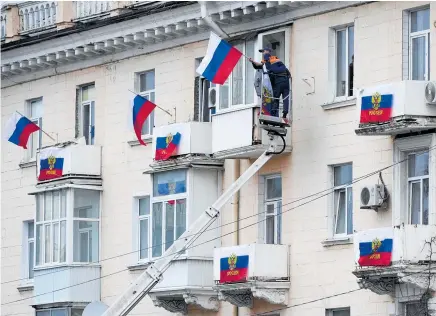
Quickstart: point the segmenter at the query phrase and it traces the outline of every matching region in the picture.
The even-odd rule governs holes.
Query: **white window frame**
[[[267,241],[267,234],[268,236],[267,227],[267,217],[274,217],[274,244],[281,244],[282,222],[281,214],[282,210],[282,195],[280,198],[276,198],[268,199],[267,194],[268,190],[267,189],[268,179],[282,178],[280,174],[265,176],[265,183],[264,207],[265,221],[263,222],[264,228],[264,239],[263,241],[266,245]],[[272,214],[267,212],[268,205],[273,205],[274,209]],[[283,196],[283,191],[282,194]]]
[[[153,256],[152,249],[153,251],[153,239],[152,241],[153,234],[152,230],[153,216],[153,205],[156,203],[163,203],[162,210],[162,255],[165,251],[166,242],[165,237],[166,215],[166,202],[171,201],[175,201],[185,199],[186,207],[186,229],[188,228],[189,218],[188,198],[189,196],[189,180],[190,174],[189,169],[178,169],[174,170],[171,170],[168,172],[181,170],[185,170],[186,174],[186,192],[182,193],[154,197],[153,187],[152,190],[150,210],[149,233],[149,249],[148,260],[154,260],[162,256]],[[153,174],[153,181],[155,181],[154,178],[157,174]],[[176,221],[176,216],[174,216],[174,221]],[[176,205],[174,210],[176,213]],[[176,234],[176,230],[174,230],[174,234]],[[176,225],[173,226],[176,227]],[[175,241],[175,235],[174,238]]]
[[[151,231],[150,233],[151,223],[151,217],[152,213],[151,208],[152,208],[151,199],[151,195],[144,195],[135,197],[135,216],[137,219],[137,226],[136,224],[137,233],[135,237],[137,241],[137,250],[138,248],[137,261],[140,262],[145,262],[149,261],[150,255],[151,254],[150,249],[151,248],[150,241]],[[141,258],[141,221],[147,220],[147,238],[148,240],[147,255],[145,258]],[[140,215],[140,205],[139,200],[148,198],[149,202],[149,215]]]
[[[356,26],[352,23],[340,27],[334,28],[334,62],[333,60],[334,67],[333,71],[335,72],[333,76],[334,80],[334,102],[341,102],[350,100],[356,98],[355,93],[353,87],[353,95],[349,96],[348,95],[349,88],[350,84],[349,79],[349,69],[348,65],[349,55],[348,43],[349,39],[349,28]],[[346,54],[345,58],[346,62],[346,73],[345,77],[346,81],[345,94],[344,96],[337,96],[337,75],[338,63],[337,65],[338,45],[337,40],[338,36],[338,32],[343,31],[345,30],[346,34]],[[355,86],[354,83],[354,76],[353,79],[353,86]]]
[[[246,67],[251,67],[253,70],[253,78],[255,75],[255,69],[248,63],[244,59],[243,66],[243,78],[244,82],[243,103],[241,104],[232,104],[232,73],[229,77],[227,83],[229,91],[229,104],[227,108],[221,109],[220,105],[221,93],[221,85],[218,85],[211,83],[211,88],[216,88],[216,114],[230,112],[243,108],[248,107],[246,108],[253,107],[259,104],[259,100],[253,85],[252,87],[253,99],[253,103],[246,104],[246,90],[245,92],[246,84]],[[254,50],[255,56],[251,56],[256,60],[257,57],[259,62],[262,58],[262,54],[257,51],[261,48],[263,36],[276,33],[285,32],[285,57],[282,61],[288,68],[289,66],[290,53],[289,46],[290,48],[289,37],[290,28],[280,28],[271,31],[260,33],[256,36],[258,37],[254,39]],[[246,50],[245,41],[244,42],[244,48],[242,52],[244,54],[246,54]],[[233,45],[240,44],[237,42],[231,44]],[[213,113],[211,116],[215,115]]]
[[[135,90],[137,94],[149,100],[154,103],[156,102],[156,94],[155,90],[156,86],[156,73],[155,69],[150,69],[148,70],[135,73],[136,82],[135,83]],[[149,72],[153,72],[155,80],[154,87],[153,89],[141,91],[140,88],[141,86],[140,77],[143,73],[144,74]],[[153,134],[154,125],[155,117],[155,111],[153,110],[150,114],[149,116],[144,123],[145,124],[149,123],[148,124],[149,128],[148,129],[148,133],[142,134],[142,128],[141,131],[141,137],[144,138],[148,138],[152,136]],[[154,100],[151,100],[151,94],[154,93]]]
[[[407,173],[408,189],[408,223],[412,223],[412,185],[416,183],[420,183],[420,211],[421,215],[420,222],[415,224],[423,225],[423,218],[424,214],[423,209],[423,184],[424,180],[428,179],[429,181],[429,174],[421,176],[409,177],[409,172]],[[409,158],[409,160],[411,155],[415,154],[419,154],[419,152],[410,152],[407,154]]]
[[[347,203],[348,199],[348,189],[351,189],[351,193],[353,190],[353,183],[335,186],[334,186],[335,180],[335,176],[334,169],[338,167],[349,165],[353,168],[352,161],[347,163],[339,164],[330,166],[332,175],[331,180],[332,186],[334,187],[332,196],[332,203],[331,201],[332,208],[332,212],[333,216],[332,217],[333,221],[332,230],[332,237],[335,239],[345,238],[350,236],[353,234],[348,234],[348,207]],[[338,217],[339,205],[335,200],[337,195],[339,199],[340,195],[340,192],[345,192],[345,233],[339,234],[336,233]],[[353,175],[351,180],[353,182]],[[354,209],[354,202],[352,207]],[[337,191],[339,194],[336,194]],[[350,211],[353,212],[353,209]],[[336,206],[337,203],[337,208]]]
[[[30,276],[30,249],[33,249],[34,254],[33,255],[33,260],[32,265],[34,269],[35,265],[35,224],[34,220],[23,221],[23,231],[22,242],[23,246],[22,251],[22,266],[23,284],[33,283],[33,277]],[[33,230],[34,232],[33,237],[29,237],[29,225],[33,225]]]
[[[50,316],[54,313],[51,312],[57,310],[62,310],[66,311],[65,315],[67,316],[71,316],[72,315],[72,311],[76,309],[82,310],[82,314],[84,309],[83,307],[55,307],[57,308],[53,308],[38,310],[39,309],[35,310],[35,311],[34,315],[37,316],[39,315],[38,312],[41,313],[46,312],[50,312]]]
[[[436,133],[432,133],[423,135],[401,138],[394,141],[394,156],[393,179],[393,184],[392,207],[395,226],[403,224],[408,225],[410,222],[409,202],[408,171],[408,162],[407,158],[408,154],[426,151],[432,148],[429,152],[429,166],[436,166]],[[429,167],[429,214],[428,225],[434,225],[436,221],[434,214],[436,211],[436,172],[435,168]]]
[[[334,316],[335,311],[336,312],[343,311],[348,311],[350,314],[348,315],[352,315],[351,314],[351,311],[349,307],[346,307],[342,308],[338,308],[330,309],[326,310],[326,316]]]
[[[38,151],[42,146],[42,128],[43,120],[42,116],[36,117],[38,116],[32,116],[32,105],[37,102],[40,102],[41,110],[43,112],[43,98],[39,97],[26,101],[26,115],[29,119],[29,120],[41,128],[35,132],[30,135],[28,144],[28,148],[26,151],[26,161],[30,162],[32,161],[36,161],[36,156]],[[37,137],[38,148],[33,148],[33,137]]]
[[[413,53],[412,48],[413,50],[412,40],[421,37],[425,37],[425,56],[426,54],[425,63],[425,71],[424,80],[430,80],[429,58],[430,58],[429,52],[430,32],[430,28],[426,30],[416,32],[412,32],[411,28],[412,26],[411,20],[413,12],[416,12],[426,10],[430,10],[430,7],[420,7],[422,8],[417,8],[409,11],[408,18],[409,25],[408,34],[409,47],[408,51],[409,57],[409,76],[410,80],[415,80],[412,79],[413,69],[413,62],[412,64]],[[430,23],[429,27],[431,27],[431,16],[430,19]]]
[[[82,99],[83,92],[83,88],[93,87],[95,95],[96,90],[95,83],[80,86],[79,99],[79,109],[80,114],[79,123],[79,135],[88,139],[87,145],[93,145],[95,144],[95,99],[91,99],[84,101]],[[89,117],[88,119],[89,123],[88,130],[88,135],[84,135],[84,118],[85,112],[84,110],[85,106],[89,106]],[[94,135],[92,136],[93,132]]]
[[[37,212],[35,207],[35,225],[34,229],[35,233],[34,250],[35,270],[70,264],[83,265],[97,264],[101,256],[101,210],[102,204],[101,188],[90,188],[87,186],[83,186],[77,185],[73,187],[66,185],[56,188],[34,193],[38,204],[38,195],[44,193],[44,194],[57,192],[61,195],[61,190],[66,190],[65,213],[66,213],[65,217],[61,217],[61,211],[59,219],[53,220],[44,220],[44,214],[41,212],[41,220],[37,221]],[[74,261],[74,221],[98,222],[98,238],[97,261],[87,262]],[[74,217],[74,190],[78,189],[82,189],[95,191],[99,192],[99,203],[98,218],[84,218]],[[59,252],[57,261],[53,261],[53,228],[50,228],[51,243],[50,247],[51,255],[51,260],[47,264],[45,261],[45,226],[50,224],[59,222],[59,235],[58,242]],[[42,225],[42,235],[41,252],[42,262],[37,265],[37,250],[36,252],[37,243],[36,234],[38,225]],[[61,233],[60,223],[65,220],[65,261],[60,261],[61,249],[61,245],[60,241],[61,237]],[[43,199],[42,206],[45,211],[45,199]],[[59,202],[62,203],[61,197]]]

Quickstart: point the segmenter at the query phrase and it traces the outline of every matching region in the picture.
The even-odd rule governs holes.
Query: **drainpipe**
[[[205,1],[197,1],[200,5],[201,9],[201,16],[202,18],[210,28],[216,32],[220,37],[225,39],[229,37],[227,33],[225,33],[217,23],[213,21],[208,11],[207,6],[207,2]]]
[[[233,228],[234,233],[233,236],[233,245],[239,245],[239,223],[240,205],[239,200],[240,202],[240,190],[239,190],[234,194],[232,202],[233,216],[233,223],[234,221]],[[240,161],[239,159],[235,159],[234,161],[233,159],[233,183],[237,181],[237,180],[240,176]],[[238,306],[233,306],[233,316],[238,316],[239,314],[239,310]]]

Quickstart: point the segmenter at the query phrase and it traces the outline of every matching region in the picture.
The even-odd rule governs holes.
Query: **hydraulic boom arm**
[[[184,250],[190,247],[201,234],[209,228],[219,215],[220,210],[241,187],[266,164],[276,151],[276,141],[278,137],[270,135],[271,143],[269,147],[232,185],[218,198],[216,202],[203,213],[167,250],[167,251],[143,272],[113,304],[104,312],[102,316],[126,316],[141,300],[145,296],[152,290],[154,286],[162,280],[162,275],[169,267],[172,261],[176,259],[182,254]]]

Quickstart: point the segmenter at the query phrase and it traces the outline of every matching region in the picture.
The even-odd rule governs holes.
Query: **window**
[[[151,233],[149,234],[151,242],[151,253],[148,254],[149,258],[155,258],[160,256],[171,246],[173,242],[185,232],[186,228],[187,213],[186,202],[187,204],[186,184],[187,170],[176,170],[153,174],[153,196],[150,225],[148,229]]]
[[[82,315],[84,308],[66,307],[68,308],[54,308],[50,309],[38,310],[36,312],[36,316],[82,316]]]
[[[326,316],[350,316],[350,308],[341,308],[337,309],[332,309],[326,310]]]
[[[408,188],[410,223],[413,224],[419,224],[428,225],[429,205],[429,155],[428,151],[423,153],[412,153],[408,155]]]
[[[31,100],[27,102],[27,115],[30,120],[41,128],[42,128],[42,118],[43,114],[42,98],[38,98],[40,99]],[[30,135],[29,140],[27,152],[27,160],[36,160],[36,154],[37,150],[41,147],[42,139],[42,130],[40,129],[39,131],[35,132]]]
[[[427,315],[427,311],[426,313],[427,307],[427,303],[422,304],[419,302],[411,302],[405,304],[405,316],[423,316]]]
[[[282,197],[282,189],[281,176],[277,175],[273,176],[266,177],[265,182],[265,200],[264,204],[265,220],[264,222],[265,228],[264,242],[267,244],[281,244],[281,219]]]
[[[145,72],[139,73],[136,74],[137,80],[137,88],[138,94],[142,96],[148,100],[154,103],[155,101],[155,70],[150,70]],[[152,135],[154,124],[154,110],[143,124],[141,134],[144,135]]]
[[[336,54],[335,52],[336,76],[336,98],[349,97],[353,96],[354,70],[354,26],[352,25],[340,29],[336,29],[335,34],[336,32],[335,40],[336,44],[335,46]]]
[[[203,122],[210,122],[210,116],[215,113],[214,107],[209,108],[209,89],[212,83],[205,78],[200,76],[196,73],[194,85],[194,121]],[[201,62],[203,58],[198,58],[194,61],[196,61],[196,70]],[[213,91],[211,98],[214,98],[210,104],[215,104],[216,95]]]
[[[24,278],[28,280],[33,280],[34,274],[34,236],[34,221],[25,221],[23,228],[23,266]]]
[[[430,62],[429,58],[430,36],[430,12],[429,8],[409,12],[409,74],[411,80],[429,80],[429,66]]]
[[[147,195],[147,197],[139,198],[138,201],[138,205],[139,227],[139,260],[148,259],[149,247],[149,235],[150,215],[151,217],[150,210],[150,199]]]
[[[61,189],[37,194],[36,197],[37,204],[36,213],[36,233],[35,248],[36,266],[56,264],[57,263],[74,262],[98,262],[99,254],[99,228],[100,206],[100,192],[95,190],[75,189]],[[70,223],[73,230],[72,235],[72,239],[67,240],[67,224]],[[67,205],[73,205],[72,212],[67,211]]]
[[[95,140],[95,85],[90,85],[80,87],[79,97],[80,101],[79,103],[80,121],[80,136],[85,137],[86,143],[88,145],[93,145]]]
[[[353,234],[353,225],[352,212],[353,207],[352,184],[352,164],[345,164],[333,167],[334,187],[334,235],[337,236]]]

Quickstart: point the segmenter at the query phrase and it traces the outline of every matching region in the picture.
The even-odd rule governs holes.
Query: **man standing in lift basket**
[[[281,95],[283,102],[283,113],[282,118],[287,120],[287,115],[289,111],[290,87],[289,80],[291,76],[289,71],[285,65],[275,56],[271,56],[271,49],[268,47],[266,47],[258,51],[263,53],[263,59],[260,63],[256,62],[251,58],[248,59],[252,64],[255,69],[262,69],[265,64],[266,69],[268,72],[273,90],[274,101],[272,106],[271,115],[278,117],[279,115],[279,99]]]

